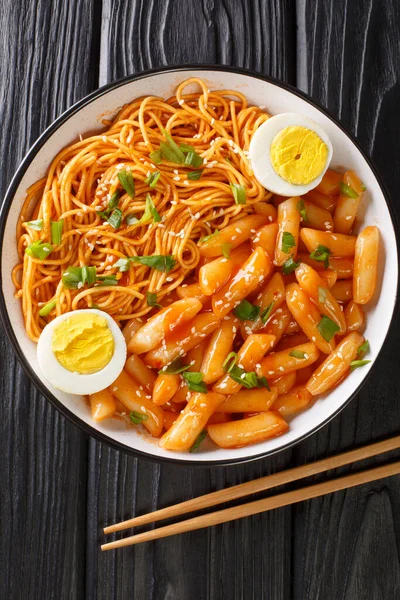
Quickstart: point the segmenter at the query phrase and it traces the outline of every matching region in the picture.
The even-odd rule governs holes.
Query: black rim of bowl
[[[203,70],[244,75],[272,84],[301,98],[314,107],[331,120],[337,127],[343,131],[367,162],[377,181],[387,204],[396,238],[400,240],[400,228],[393,204],[387,189],[371,160],[351,133],[333,116],[305,93],[290,85],[265,75],[246,69],[205,64],[198,64],[160,68],[125,77],[102,87],[86,96],[69,108],[46,129],[30,149],[18,168],[8,188],[0,210],[0,235],[1,253],[3,248],[4,236],[8,214],[16,191],[24,175],[40,149],[62,124],[86,105],[112,90],[128,83],[165,73],[189,73]],[[213,467],[242,464],[268,457],[293,447],[321,429],[342,411],[359,392],[374,370],[375,364],[384,345],[387,341],[399,303],[399,282],[397,280],[395,304],[388,330],[381,348],[370,371],[354,391],[338,409],[321,423],[295,440],[288,442],[277,449],[267,450],[253,456],[219,460],[200,461],[157,456],[125,445],[98,431],[78,417],[53,395],[39,378],[25,357],[16,337],[7,311],[2,282],[2,274],[0,271],[0,312],[6,332],[16,355],[25,372],[41,393],[58,411],[89,435],[117,450],[122,451],[138,458],[184,466]],[[397,257],[399,262],[399,249],[397,245]]]

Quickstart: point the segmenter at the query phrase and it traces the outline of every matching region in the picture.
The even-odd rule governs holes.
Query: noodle
[[[252,212],[253,203],[269,199],[270,195],[254,177],[248,157],[249,143],[255,131],[269,116],[256,106],[249,106],[244,95],[234,90],[210,91],[201,79],[190,78],[179,85],[174,96],[166,100],[152,96],[137,99],[125,106],[102,134],[89,137],[66,147],[53,159],[47,175],[29,188],[18,222],[17,239],[20,262],[14,267],[12,275],[17,297],[21,299],[26,330],[30,338],[36,342],[48,321],[66,312],[95,306],[106,311],[119,323],[148,313],[152,307],[147,305],[146,292],[157,293],[158,302],[176,289],[200,262],[198,240],[243,215]],[[156,166],[149,156],[165,140],[163,128],[169,133],[177,144],[190,144],[203,160],[201,178],[190,181],[187,176],[193,168],[164,161]],[[96,286],[79,289],[65,289],[61,276],[69,266],[94,266],[98,276],[113,275],[117,277],[117,285]],[[171,254],[175,260],[175,267],[167,273],[132,262],[128,272],[122,273],[114,265],[121,258]],[[63,220],[61,243],[43,261],[25,253],[25,248],[36,241],[51,243],[51,222]],[[117,189],[121,194],[118,206],[123,216],[122,225],[115,229],[97,213],[106,210],[109,201]],[[147,194],[151,195],[155,208],[161,218],[160,222],[125,224],[126,215],[134,215],[139,221],[145,211]],[[131,197],[122,189],[117,174],[123,170],[131,171],[135,184],[135,197]],[[243,185],[246,190],[246,205],[236,205],[230,183]],[[159,170],[160,176],[154,189],[144,182],[148,176]],[[39,316],[39,310],[50,301],[55,301],[55,306],[46,317]],[[28,213],[31,219],[44,221],[41,230],[32,229],[27,222]],[[200,86],[200,93],[185,93],[185,88],[193,84]]]

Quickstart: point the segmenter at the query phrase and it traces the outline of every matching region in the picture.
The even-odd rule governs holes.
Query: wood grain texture
[[[91,440],[89,448],[90,464],[88,495],[89,512],[87,550],[87,598],[91,600],[125,599],[128,593],[141,600],[187,600],[191,598],[222,600],[245,598],[284,600],[290,598],[291,538],[291,508],[283,509],[270,514],[256,516],[208,530],[195,532],[118,552],[102,553],[98,549],[103,525],[259,476],[287,466],[291,453],[284,453],[278,459],[261,461],[252,465],[214,470],[159,465],[125,456]],[[203,0],[182,2],[158,0],[128,2],[117,0],[108,0],[103,5],[103,16],[100,73],[100,84],[141,70],[166,65],[197,63],[228,64],[250,68],[294,82],[294,38],[293,3],[288,1]],[[274,553],[266,551],[267,540],[274,540]]]
[[[0,598],[7,600],[28,599],[33,600],[83,598],[85,572],[82,557],[85,544],[84,524],[86,488],[86,437],[63,418],[32,387],[18,365],[2,328],[0,332],[0,401],[1,409],[0,432],[0,508],[1,512],[0,557],[2,568],[0,579]],[[92,3],[84,0],[60,3],[28,0],[17,3],[3,0],[0,12],[0,28],[3,33],[0,40],[0,103],[2,130],[0,141],[0,192],[2,196],[21,158],[45,127],[68,106],[94,88],[94,80],[91,74],[90,57],[93,49],[91,31],[93,19]],[[85,36],[81,36],[82,28],[86,30]]]
[[[393,167],[394,157],[400,153],[399,121],[395,115],[399,100],[400,46],[395,30],[400,18],[400,6],[396,0],[337,2],[297,0],[297,42],[299,50],[297,65],[297,85],[326,107],[356,135],[366,151],[372,156],[394,199],[400,184],[399,171]],[[394,478],[300,505],[294,511],[294,555],[293,598],[357,598],[395,598],[399,596],[399,562],[398,547],[400,520],[399,502],[400,477]],[[398,367],[398,349],[400,341],[400,321],[398,317],[391,327],[391,334],[377,362],[373,377],[354,401],[332,423],[299,447],[295,454],[296,460],[301,463],[398,431],[400,373]]]

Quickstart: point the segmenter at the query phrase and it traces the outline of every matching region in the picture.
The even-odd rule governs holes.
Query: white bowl
[[[206,443],[193,454],[170,453],[160,448],[156,440],[139,431],[128,429],[116,420],[96,423],[92,420],[88,407],[81,397],[63,393],[51,386],[39,372],[35,346],[25,333],[19,299],[15,299],[10,270],[18,262],[15,239],[17,219],[28,187],[44,175],[53,157],[65,146],[75,141],[79,135],[102,129],[101,120],[105,114],[114,114],[121,106],[137,97],[148,95],[169,97],[181,81],[193,74],[206,80],[210,89],[233,89],[245,93],[250,103],[265,106],[270,113],[297,112],[314,119],[327,133],[333,145],[332,167],[355,169],[367,186],[360,223],[378,226],[381,232],[380,277],[376,296],[367,308],[367,322],[365,335],[370,341],[372,362],[376,359],[388,333],[396,301],[398,282],[398,257],[393,213],[389,197],[385,192],[369,160],[350,136],[332,117],[303,94],[286,85],[259,75],[236,69],[209,67],[185,67],[160,70],[128,78],[104,87],[80,101],[68,110],[45,131],[26,156],[9,187],[0,213],[1,279],[0,306],[6,330],[17,355],[28,375],[43,394],[57,409],[94,437],[119,449],[159,460],[167,460],[182,464],[221,465],[252,460],[286,449],[322,427],[348,403],[360,389],[371,369],[372,363],[355,371],[325,398],[321,397],[308,409],[291,419],[289,432],[280,437],[247,447],[231,450],[220,449]]]

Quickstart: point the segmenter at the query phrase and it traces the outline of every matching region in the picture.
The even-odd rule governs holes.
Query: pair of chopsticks
[[[400,461],[365,470],[270,497],[196,517],[101,545],[101,550],[110,550],[204,528],[300,502],[395,475],[400,473]],[[199,510],[263,491],[369,458],[400,448],[400,435],[389,439],[317,461],[313,463],[290,469],[208,494],[109,526],[104,528],[104,533],[107,534],[150,523]]]

